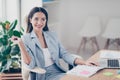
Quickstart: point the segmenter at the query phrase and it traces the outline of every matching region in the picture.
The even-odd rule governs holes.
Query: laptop
[[[120,68],[120,52],[118,51],[113,51],[107,50],[109,51],[102,51],[100,54],[99,64],[101,67],[108,68]]]
[[[120,59],[101,59],[99,60],[99,64],[101,67],[108,68],[120,68]]]

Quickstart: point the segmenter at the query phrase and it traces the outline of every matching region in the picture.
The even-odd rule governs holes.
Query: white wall
[[[16,18],[18,21],[18,23],[16,28],[19,29],[20,25],[20,6],[19,2],[21,1],[17,0],[12,0],[12,3],[10,0],[6,0],[6,20],[11,21],[11,22],[15,20]],[[11,2],[12,4],[13,5],[10,4]]]
[[[79,37],[78,33],[83,26],[83,25],[85,21],[88,16],[99,16],[102,22],[101,24],[102,26],[102,32],[103,32],[106,26],[106,24],[108,20],[109,19],[115,17],[120,17],[120,0],[61,0],[60,8],[59,13],[60,11],[60,21],[62,24],[63,25],[59,27],[60,32],[61,36],[61,40],[64,45],[69,48],[75,48],[77,49],[80,42],[80,35]],[[104,43],[103,45],[104,42],[101,41],[101,37],[99,35],[98,40],[100,45],[102,43],[101,47],[103,47]]]

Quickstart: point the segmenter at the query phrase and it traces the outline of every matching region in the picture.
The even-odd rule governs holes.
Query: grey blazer
[[[45,38],[46,43],[52,57],[53,61],[61,70],[66,71],[60,64],[59,59],[62,59],[69,64],[74,65],[74,61],[76,57],[66,51],[65,49],[60,43],[55,33],[54,32],[46,31],[44,32],[43,30],[43,34]],[[26,48],[26,49],[31,57],[31,59],[32,59],[30,64],[29,65],[25,65],[30,68],[34,68],[36,66],[44,68],[45,65],[44,56],[43,54],[41,45],[34,31],[30,32],[32,33],[28,33],[22,36],[22,39],[24,44]]]

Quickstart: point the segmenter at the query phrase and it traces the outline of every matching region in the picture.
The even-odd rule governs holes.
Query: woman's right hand
[[[19,44],[20,41],[22,41],[21,38],[14,36],[12,36],[10,40],[13,42],[15,43],[13,44]]]

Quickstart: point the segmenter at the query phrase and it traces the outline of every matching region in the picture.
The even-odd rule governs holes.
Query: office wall
[[[101,20],[101,24],[102,32],[105,30],[106,24],[109,19],[115,17],[120,17],[120,0],[60,0],[60,8],[59,13],[60,11],[60,16],[59,16],[60,18],[61,26],[56,29],[59,30],[60,38],[64,46],[68,48],[73,48],[77,49],[81,40],[80,41],[81,37],[78,34],[81,29],[82,28],[85,21],[88,16],[99,16]],[[100,36],[97,37],[100,47],[103,48],[104,43],[105,39]]]

